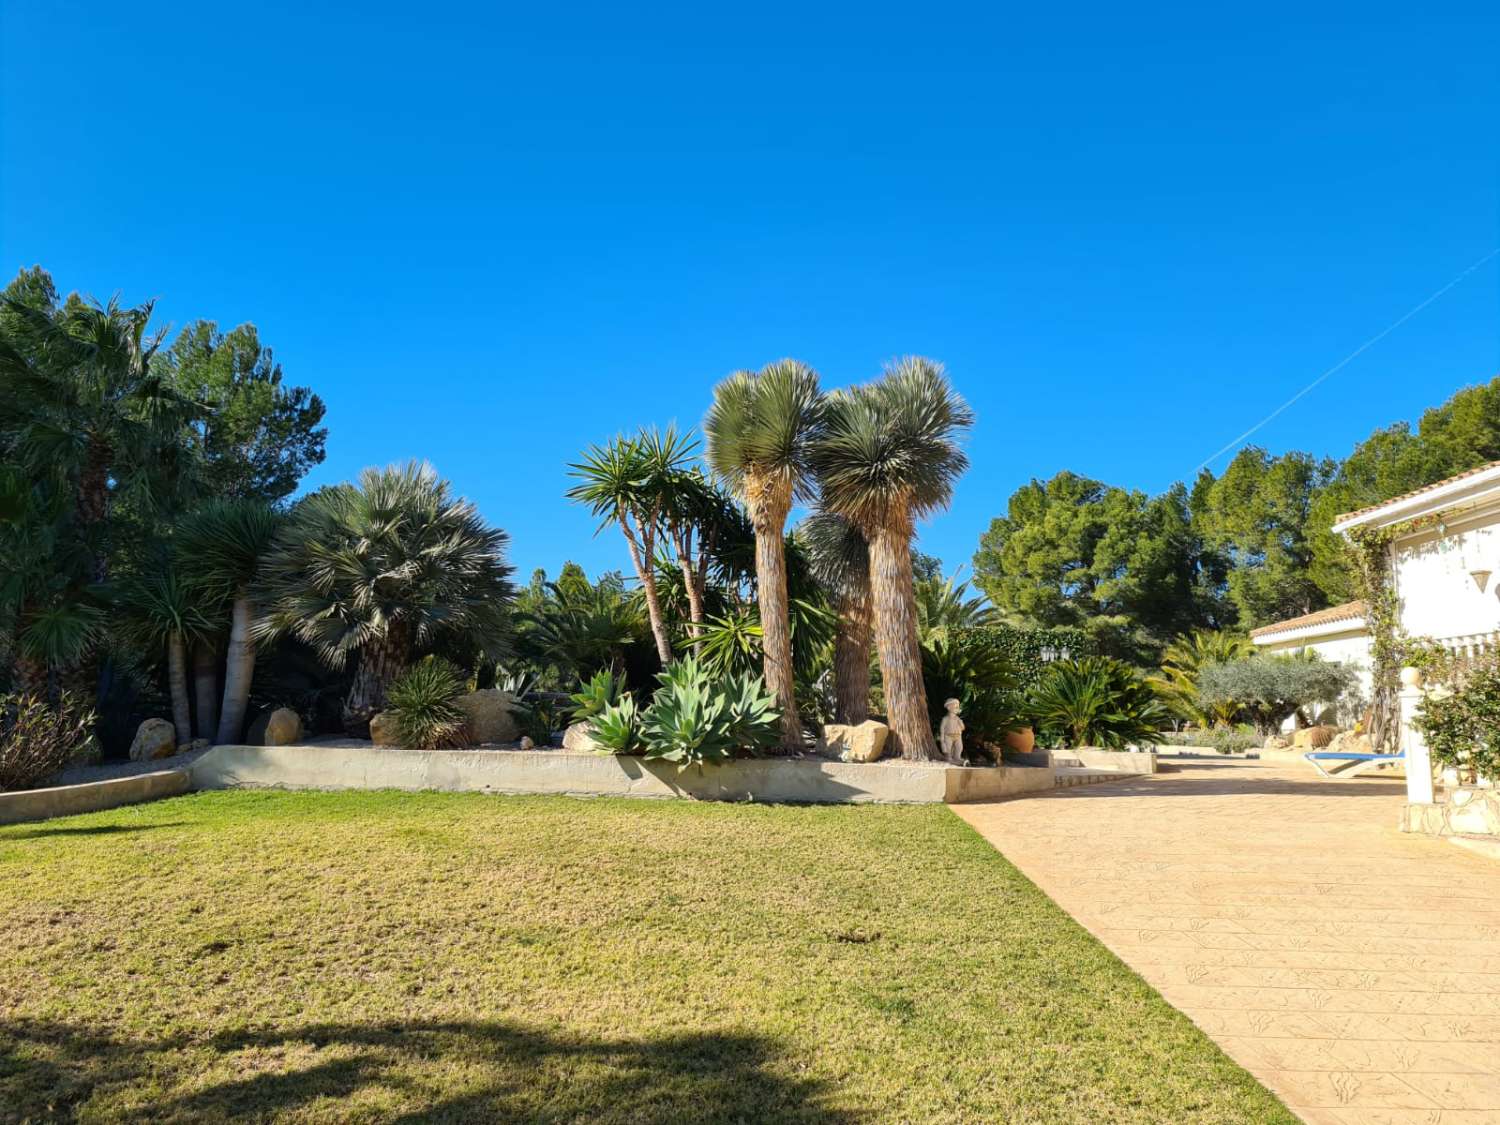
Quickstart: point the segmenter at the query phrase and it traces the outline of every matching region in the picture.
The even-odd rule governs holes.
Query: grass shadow
[[[0,1121],[72,1119],[87,1107],[89,1116],[174,1121],[287,1118],[327,1112],[332,1105],[372,1093],[376,1119],[404,1122],[530,1121],[643,1123],[788,1121],[851,1124],[864,1117],[829,1107],[823,1083],[794,1075],[798,1068],[772,1040],[746,1033],[688,1033],[648,1039],[592,1038],[502,1022],[399,1022],[371,1024],[313,1024],[282,1030],[224,1032],[209,1038],[178,1036],[142,1041],[58,1022],[22,1021],[0,1027]],[[206,1066],[236,1075],[216,1080],[194,1079]],[[283,1060],[275,1069],[254,1069],[268,1058]]]
[[[129,825],[109,824],[80,827],[46,827],[20,831],[6,831],[0,826],[0,840],[21,840],[53,837],[100,836],[147,831],[164,828],[178,827],[189,822],[181,821]]]

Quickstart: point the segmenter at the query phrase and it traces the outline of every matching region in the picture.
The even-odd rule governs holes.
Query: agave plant
[[[596,744],[602,748],[618,755],[637,754],[643,749],[642,730],[642,717],[634,698],[626,693],[614,702],[603,707],[590,721],[590,734]]]
[[[625,685],[622,677],[618,677],[611,671],[607,669],[598,672],[569,697],[572,707],[572,722],[587,722],[593,720],[621,699]]]
[[[1090,657],[1052,663],[1032,693],[1029,702],[1037,724],[1044,736],[1056,739],[1069,748],[1092,746],[1116,749],[1151,740],[1169,719],[1169,713],[1148,684],[1144,683],[1126,663],[1109,657]]]
[[[674,762],[682,766],[728,760],[738,753],[758,754],[778,742],[781,716],[761,677],[745,672],[717,678],[691,655],[671,665],[658,676],[660,684],[650,705],[640,717],[639,738],[645,756]],[[596,719],[594,726],[596,739],[603,723]]]

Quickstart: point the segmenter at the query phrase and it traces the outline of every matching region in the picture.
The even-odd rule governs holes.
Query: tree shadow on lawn
[[[864,1117],[825,1106],[828,1088],[818,1080],[790,1077],[785,1053],[770,1040],[750,1034],[685,1034],[648,1040],[590,1038],[497,1022],[430,1022],[303,1026],[281,1031],[226,1032],[204,1039],[183,1034],[144,1041],[62,1023],[24,1020],[0,1025],[0,1121],[71,1120],[95,1094],[100,1100],[89,1108],[91,1118],[184,1121],[290,1117],[314,1106],[325,1119],[338,1101],[375,1088],[400,1109],[384,1113],[367,1104],[349,1108],[353,1117],[406,1123],[489,1121],[600,1121],[641,1123],[787,1121],[845,1124]],[[202,1067],[205,1047],[213,1051],[215,1064],[237,1065],[232,1056],[243,1051],[238,1077],[170,1093],[173,1078]],[[274,1059],[281,1069],[246,1073]]]
[[[46,827],[21,831],[0,832],[0,842],[54,837],[95,836],[147,831],[180,826],[188,822],[180,821],[149,824],[123,825],[115,824],[107,824],[83,827]]]

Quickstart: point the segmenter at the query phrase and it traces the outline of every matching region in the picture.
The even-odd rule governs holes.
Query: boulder
[[[176,751],[176,737],[173,722],[160,718],[150,718],[140,724],[129,749],[129,758],[133,761],[149,761],[172,756]]]
[[[379,712],[372,717],[369,724],[369,732],[372,743],[377,746],[386,746],[390,747],[399,746],[399,740],[397,734],[395,716],[389,712]]]
[[[303,723],[298,713],[288,708],[282,707],[261,713],[252,723],[246,735],[247,745],[274,746],[296,744],[303,737]]]
[[[823,726],[818,744],[818,752],[848,762],[872,762],[878,760],[884,752],[889,733],[888,725],[873,720],[868,720],[857,725],[831,724]]]
[[[563,745],[564,750],[580,752],[597,752],[603,749],[593,738],[590,725],[587,721],[581,721],[569,725],[564,734]]]
[[[536,746],[535,741],[528,736],[522,736],[519,741],[518,748],[523,751],[535,750]]]
[[[211,740],[206,738],[196,738],[191,741],[186,749],[191,752],[204,751],[210,749],[213,744]]]
[[[1373,746],[1368,736],[1364,734],[1351,731],[1337,733],[1329,743],[1327,749],[1331,751],[1366,754],[1373,753]]]
[[[515,714],[516,700],[512,694],[498,689],[482,689],[457,697],[452,702],[465,714],[470,741],[475,744],[510,743],[518,738],[520,730]]]
[[[1293,736],[1292,744],[1295,749],[1304,750],[1318,750],[1326,748],[1338,732],[1331,726],[1313,726],[1296,731]]]
[[[1279,734],[1271,734],[1265,741],[1263,745],[1263,749],[1268,750],[1286,750],[1292,747],[1292,742]]]

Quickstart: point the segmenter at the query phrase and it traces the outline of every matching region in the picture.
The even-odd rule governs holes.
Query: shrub
[[[405,748],[426,750],[467,745],[466,715],[454,703],[455,698],[465,693],[467,684],[464,677],[451,663],[440,658],[429,657],[411,667],[394,681],[387,693],[387,708],[394,715],[398,740]]]
[[[1471,668],[1454,689],[1447,693],[1432,692],[1427,695],[1414,725],[1425,737],[1435,761],[1458,771],[1461,783],[1472,783],[1480,778],[1500,779],[1500,667],[1490,663]]]
[[[923,680],[927,696],[930,720],[935,727],[942,720],[945,700],[959,698],[965,727],[965,749],[986,752],[992,757],[1000,747],[1007,732],[1029,725],[1032,717],[1024,692],[1019,691],[1019,680],[1007,646],[990,628],[956,630],[932,635],[922,645]]]
[[[715,678],[693,656],[675,662],[659,675],[660,684],[641,720],[646,757],[672,761],[682,765],[728,760],[738,751],[755,754],[779,740],[779,713],[760,677],[741,673]]]
[[[573,694],[569,698],[572,704],[571,717],[573,722],[585,722],[593,719],[619,700],[624,690],[625,684],[623,677],[618,677],[610,670],[605,669],[596,673]]]
[[[1021,686],[1028,689],[1038,683],[1054,663],[1071,659],[1079,659],[1096,654],[1098,645],[1087,633],[1075,627],[1029,628],[999,624],[985,626],[984,631],[1008,662]]]
[[[53,708],[40,698],[29,695],[0,695],[0,791],[26,788],[42,783],[88,753],[93,743],[92,729],[95,717],[92,711],[77,705],[71,696],[64,694],[58,705]]]
[[[1048,742],[1060,741],[1067,748],[1094,746],[1116,749],[1135,743],[1154,741],[1157,733],[1169,718],[1167,710],[1149,686],[1124,662],[1106,657],[1090,657],[1053,663],[1029,697],[1040,735]]]
[[[622,696],[615,702],[607,705],[590,720],[590,734],[600,747],[615,754],[637,754],[643,749],[641,726],[641,715],[633,697],[627,694]]]
[[[1204,747],[1226,754],[1247,751],[1260,748],[1264,742],[1264,738],[1252,729],[1217,727],[1190,731],[1159,733],[1153,740],[1160,745]]]
[[[1340,663],[1323,661],[1310,654],[1306,656],[1256,656],[1227,663],[1210,665],[1202,670],[1199,681],[1199,698],[1207,702],[1235,700],[1243,707],[1263,735],[1274,733],[1287,718],[1304,706],[1315,703],[1334,703],[1355,684],[1354,672]]]

